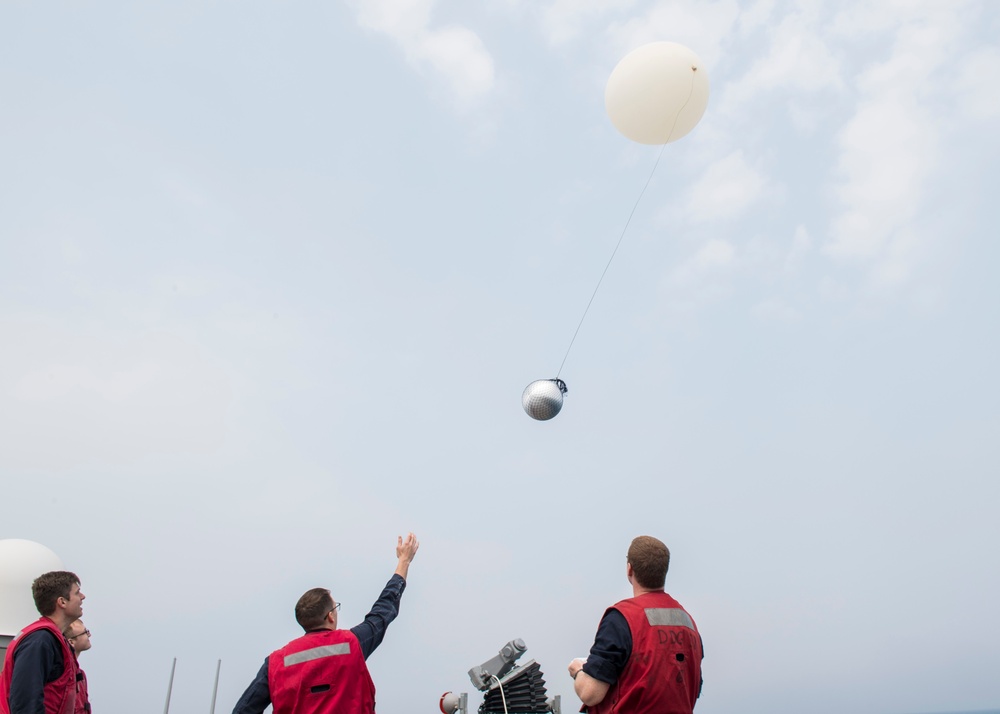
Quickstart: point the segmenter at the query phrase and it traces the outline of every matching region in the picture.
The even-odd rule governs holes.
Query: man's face
[[[64,609],[67,616],[74,619],[79,619],[83,614],[83,610],[82,603],[86,596],[82,592],[79,584],[74,584],[70,591],[69,598],[59,598],[58,602]]]
[[[73,649],[78,653],[85,651],[90,649],[92,645],[89,631],[81,620],[77,620],[70,626],[68,638]]]

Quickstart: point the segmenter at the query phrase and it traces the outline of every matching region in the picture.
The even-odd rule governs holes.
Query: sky
[[[666,587],[694,616],[706,644],[700,713],[932,712],[1000,708],[1000,410],[1000,284],[996,279],[1000,132],[1000,4],[983,0],[805,2],[796,0],[447,0],[54,2],[3,1],[0,11],[0,535],[47,545],[81,578],[93,648],[82,657],[95,707],[105,714],[162,711],[172,660],[178,658],[170,711],[209,711],[215,667],[222,660],[216,711],[228,713],[268,653],[298,635],[292,606],[308,587],[330,587],[345,627],[360,622],[394,569],[396,536],[413,530],[421,541],[398,617],[369,661],[381,714],[436,712],[443,691],[468,692],[471,711],[483,701],[466,674],[519,636],[566,712],[578,709],[566,665],[588,651],[603,609],[630,594],[623,557],[634,535],[656,535],[673,551]],[[604,86],[617,61],[645,42],[680,42],[701,57],[711,86],[706,114],[690,134],[659,151],[618,134],[604,110]],[[570,390],[555,420],[532,421],[519,404],[526,384],[558,374]],[[653,174],[571,350],[567,347],[649,174]]]

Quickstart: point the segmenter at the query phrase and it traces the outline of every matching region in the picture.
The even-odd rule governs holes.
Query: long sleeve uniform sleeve
[[[631,655],[632,649],[632,641],[631,632],[624,616],[616,609],[609,609],[602,618],[595,636],[595,640],[583,669],[590,676],[600,681],[613,685],[617,682]]]
[[[381,643],[389,624],[398,616],[400,600],[406,585],[405,580],[397,574],[393,574],[362,623],[352,628],[351,632],[358,638],[364,658],[367,659]]]
[[[13,669],[8,699],[10,714],[45,714],[44,697],[44,685],[62,676],[64,664],[60,645],[50,631],[36,631],[26,635],[15,651],[12,663]]]

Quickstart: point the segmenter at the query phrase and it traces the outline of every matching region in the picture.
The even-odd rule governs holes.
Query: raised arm
[[[412,561],[419,547],[419,542],[411,531],[404,542],[402,536],[399,536],[396,548],[396,553],[398,561],[395,573],[401,576],[404,580],[407,578],[409,565]]]
[[[399,536],[396,549],[398,561],[396,570],[362,623],[350,629],[358,639],[364,658],[367,659],[381,643],[389,624],[398,616],[400,599],[405,588],[409,564],[412,560],[419,546],[415,536],[411,532],[405,541]]]

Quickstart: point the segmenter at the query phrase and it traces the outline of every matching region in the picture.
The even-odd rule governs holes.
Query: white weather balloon
[[[567,391],[566,383],[557,378],[555,379],[544,379],[531,382],[525,389],[522,395],[522,405],[526,413],[534,419],[542,421],[551,419],[559,413],[563,404],[563,396]]]
[[[47,572],[63,569],[62,562],[54,552],[45,546],[29,540],[19,539],[2,539],[0,543],[0,635],[13,636],[25,626],[38,619],[39,615],[35,607],[31,591],[31,583],[40,575]]]
[[[664,41],[647,44],[639,47],[624,57],[612,72],[606,86],[605,96],[606,110],[613,124],[624,136],[639,143],[655,145],[674,141],[688,134],[700,120],[706,110],[709,93],[709,82],[706,68],[694,52],[678,43]]]

